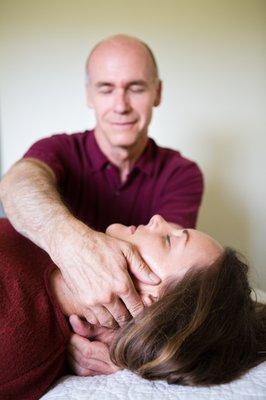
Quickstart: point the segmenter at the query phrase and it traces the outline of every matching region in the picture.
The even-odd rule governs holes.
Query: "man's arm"
[[[94,231],[73,216],[61,200],[53,171],[44,163],[34,159],[23,159],[14,165],[5,176],[0,184],[0,197],[7,215],[11,222],[18,231],[45,250],[60,269],[65,280],[75,297],[77,302],[83,309],[83,314],[90,322],[103,324],[108,326],[116,320],[120,326],[129,317],[129,313],[134,317],[143,307],[141,300],[134,287],[128,271],[141,281],[152,284],[158,283],[159,279],[150,270],[133,247],[128,243],[110,237],[102,233]]]
[[[61,201],[56,185],[56,178],[54,173],[50,167],[44,163],[35,159],[22,159],[12,166],[0,183],[0,198],[2,202],[7,216],[16,230],[28,238],[40,247],[49,252],[51,236],[55,231],[60,221],[71,218],[71,214]]]

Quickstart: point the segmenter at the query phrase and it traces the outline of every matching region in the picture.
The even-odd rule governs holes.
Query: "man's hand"
[[[129,272],[140,281],[150,284],[158,284],[160,280],[150,270],[133,246],[125,242],[94,231],[73,216],[63,202],[57,187],[56,177],[53,171],[44,163],[33,159],[28,159],[20,161],[12,167],[0,183],[0,195],[7,215],[16,229],[46,251],[60,269],[66,283],[74,297],[73,301],[76,305],[78,314],[83,315],[91,322],[111,326],[115,321],[120,325],[130,317],[136,315],[143,307],[141,300],[134,287]]]
[[[97,327],[89,324],[84,321],[80,320],[81,319],[73,314],[70,318],[70,322],[74,332],[75,332],[71,337],[68,348],[68,360],[72,369],[77,375],[84,376],[89,376],[101,374],[110,374],[115,372],[120,369],[114,365],[110,359],[109,351],[109,347],[114,335],[114,330],[102,327]]]
[[[149,268],[144,262],[135,248],[129,243],[92,230],[77,220],[71,221],[67,220],[58,226],[56,235],[50,245],[50,255],[60,269],[67,285],[73,294],[77,308],[77,314],[84,316],[91,324],[98,324],[108,327],[114,326],[116,322],[120,327],[129,319],[139,313],[144,306],[131,280],[130,274],[140,281],[149,284],[158,284],[160,280]]]

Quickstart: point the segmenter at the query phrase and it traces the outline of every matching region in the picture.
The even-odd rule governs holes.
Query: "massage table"
[[[232,383],[207,387],[192,387],[177,385],[170,385],[163,381],[151,381],[145,380],[126,370],[119,371],[111,375],[101,375],[93,377],[87,377],[67,376],[59,380],[40,400],[266,400],[266,361],[251,370],[239,379],[232,382]],[[256,289],[256,294],[259,301],[266,303],[266,293]]]
[[[163,381],[151,381],[145,380],[126,370],[119,371],[111,375],[101,375],[93,377],[86,377],[68,376],[61,379],[40,399],[45,400],[266,400],[266,361],[250,371],[239,379],[229,384],[218,385],[209,387],[192,387],[177,385],[170,385]]]

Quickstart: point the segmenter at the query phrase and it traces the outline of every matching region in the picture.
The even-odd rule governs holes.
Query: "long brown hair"
[[[266,306],[252,301],[250,294],[251,290],[247,278],[248,267],[232,249],[227,248],[219,259],[210,267],[195,271],[189,271],[181,282],[168,285],[158,302],[151,305],[119,331],[111,350],[111,358],[119,367],[126,368],[149,380],[164,379],[171,383],[178,383],[186,385],[205,385],[225,383],[239,377],[248,370],[266,359]]]

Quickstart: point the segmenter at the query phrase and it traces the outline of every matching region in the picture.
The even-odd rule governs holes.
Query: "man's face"
[[[92,54],[90,61],[88,70],[89,74],[88,93],[88,105],[95,110],[97,124],[96,125],[96,133],[101,140],[107,141],[110,146],[127,147],[137,146],[145,141],[148,133],[148,128],[152,115],[152,108],[160,104],[160,99],[161,83],[155,74],[152,62],[150,56],[145,48],[138,44],[134,45],[132,44],[114,45],[109,43],[101,46]]]

